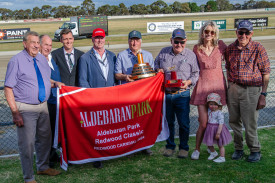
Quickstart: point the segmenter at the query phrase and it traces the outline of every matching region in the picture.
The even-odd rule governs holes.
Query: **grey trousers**
[[[24,103],[16,102],[17,107],[19,111],[23,118],[24,126],[22,127],[17,127],[18,143],[20,157],[24,180],[27,182],[34,180],[33,162],[34,148],[36,153],[36,165],[38,171],[43,171],[49,168],[49,157],[51,146],[51,130],[49,117],[47,105],[47,102],[42,103],[37,105],[26,104]]]
[[[243,139],[242,128],[244,125],[245,131],[245,135],[246,143],[251,152],[260,152],[260,144],[258,139],[257,128],[257,123],[259,112],[256,110],[261,90],[261,87],[253,86],[241,86],[231,82],[228,82],[228,90],[227,94],[228,94],[227,100],[228,99],[227,105],[228,103],[229,117],[229,124],[232,129],[234,133],[234,145],[236,150],[243,150]]]

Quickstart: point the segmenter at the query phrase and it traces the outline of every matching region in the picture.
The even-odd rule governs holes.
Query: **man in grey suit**
[[[91,88],[107,87],[115,85],[114,69],[116,60],[116,56],[113,52],[109,51],[104,48],[105,42],[105,32],[102,28],[94,29],[92,37],[93,48],[83,55],[81,57],[78,64],[78,82],[80,87]],[[94,163],[94,167],[98,168],[102,168],[102,162],[98,161]]]
[[[61,81],[66,84],[64,85],[71,86],[77,86],[77,78],[76,80],[77,74],[77,67],[80,57],[85,53],[73,47],[74,38],[72,33],[70,29],[63,29],[60,33],[60,40],[62,44],[63,42],[63,47],[60,48],[52,52],[52,58],[55,60],[58,67],[60,71],[61,79]]]

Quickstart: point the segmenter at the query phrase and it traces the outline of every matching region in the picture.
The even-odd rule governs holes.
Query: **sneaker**
[[[103,168],[103,163],[100,161],[95,161],[94,163],[93,161],[93,165],[95,168],[99,168],[97,169]]]
[[[261,157],[261,153],[259,152],[251,152],[248,158],[247,159],[248,162],[256,162],[260,161]]]
[[[153,155],[153,151],[149,148],[150,149],[146,149],[141,152],[143,153],[150,156]]]
[[[221,163],[225,162],[225,158],[220,156],[221,157],[216,158],[218,159],[212,160],[217,163]]]
[[[200,152],[197,150],[196,150],[192,153],[191,158],[191,159],[196,160],[200,159],[199,158]]]
[[[243,150],[235,150],[235,151],[232,156],[232,159],[235,160],[240,160],[243,156],[244,155]]]
[[[188,151],[181,149],[179,151],[178,158],[187,158],[188,156]]]
[[[163,154],[164,156],[169,157],[173,155],[175,151],[171,149],[166,149]]]
[[[46,169],[48,170],[41,171],[37,171],[37,174],[40,175],[44,175],[55,176],[61,174],[61,172],[57,170],[50,168]]]
[[[218,156],[218,154],[215,150],[214,152],[210,152],[210,157],[209,155],[208,160],[212,160]]]

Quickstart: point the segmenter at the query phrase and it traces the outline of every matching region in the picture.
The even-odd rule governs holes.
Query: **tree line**
[[[126,7],[124,3],[120,3],[118,6],[112,5],[107,4],[102,6],[95,9],[95,5],[92,0],[84,0],[80,6],[73,7],[69,5],[64,5],[56,7],[53,7],[49,5],[44,5],[40,8],[35,6],[32,10],[30,9],[23,10],[23,9],[13,11],[9,9],[4,8],[0,8],[0,16],[2,20],[11,20],[28,19],[47,18],[52,17],[56,18],[65,17],[85,15],[107,15],[109,16],[126,15],[158,14],[186,13],[203,12],[228,11],[235,10],[242,10],[262,8],[275,8],[275,1],[270,2],[263,0],[257,1],[253,0],[245,1],[243,5],[238,3],[232,4],[227,0],[210,0],[205,4],[199,6],[194,2],[185,3],[181,3],[177,1],[170,5],[166,4],[163,0],[158,0],[149,5],[140,4],[136,4]]]

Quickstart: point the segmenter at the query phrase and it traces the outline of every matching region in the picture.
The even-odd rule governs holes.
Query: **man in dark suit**
[[[78,82],[80,87],[91,88],[107,87],[115,85],[114,69],[116,60],[116,56],[113,52],[109,51],[104,48],[105,42],[105,32],[102,28],[94,29],[92,37],[93,48],[83,55],[81,57],[78,64]],[[94,162],[94,167],[98,168],[102,168],[102,163],[99,161]]]
[[[80,57],[85,53],[73,47],[74,38],[72,33],[70,29],[63,29],[60,33],[60,40],[62,44],[63,42],[63,47],[60,48],[52,52],[52,57],[55,61],[60,71],[61,79],[62,82],[69,86],[77,86],[77,78],[76,80],[77,74],[77,67]]]

